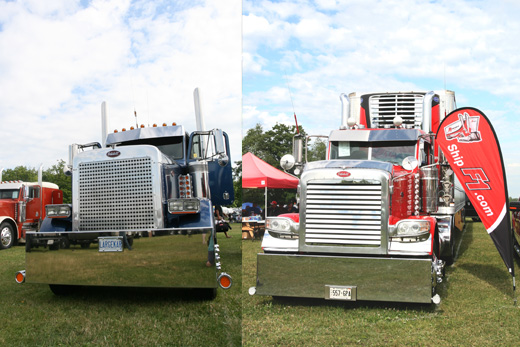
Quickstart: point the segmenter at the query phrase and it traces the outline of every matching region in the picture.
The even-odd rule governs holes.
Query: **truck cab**
[[[45,217],[45,206],[49,204],[62,203],[64,197],[56,184],[45,182],[40,182],[5,181],[0,183],[0,248],[4,249],[9,248],[21,242],[25,242],[25,234],[29,231],[36,231],[39,229],[41,222]]]
[[[301,174],[298,190],[299,214],[287,214],[267,219],[262,253],[258,254],[257,286],[251,289],[251,293],[278,296],[298,296],[345,300],[372,300],[414,302],[438,302],[439,298],[435,293],[436,284],[441,282],[445,264],[454,260],[454,236],[463,226],[464,191],[434,141],[442,112],[440,108],[451,105],[455,98],[452,92],[410,93],[377,93],[341,95],[342,107],[342,122],[340,128],[329,133],[326,159],[312,162],[304,161],[303,149],[308,147],[301,136],[295,136],[292,156],[282,158],[281,166],[286,170],[296,167],[295,173]],[[334,297],[338,293],[349,292],[345,297]],[[283,274],[275,270],[283,268]],[[391,289],[389,283],[395,284]]]
[[[83,145],[74,144],[69,147],[69,162],[66,173],[72,177],[72,205],[52,205],[47,207],[47,215],[39,233],[30,233],[26,247],[27,268],[23,274],[26,282],[49,284],[53,292],[58,294],[74,285],[99,286],[191,288],[207,289],[213,298],[218,285],[225,289],[231,286],[231,277],[222,271],[213,215],[213,204],[231,204],[234,198],[228,135],[220,129],[198,130],[188,134],[184,127],[175,123],[149,126],[138,126],[107,133],[106,103],[102,103],[102,143],[95,142]],[[71,265],[61,271],[52,271],[53,265],[64,262]],[[81,269],[89,269],[88,274]]]

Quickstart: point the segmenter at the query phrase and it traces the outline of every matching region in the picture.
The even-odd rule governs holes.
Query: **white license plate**
[[[334,300],[341,300],[352,301],[356,300],[356,287],[348,286],[326,286],[325,299]]]
[[[102,237],[98,238],[99,242],[99,252],[122,252],[123,250],[123,237]]]

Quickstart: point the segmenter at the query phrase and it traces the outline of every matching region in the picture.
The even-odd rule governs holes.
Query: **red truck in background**
[[[0,249],[6,249],[15,245],[20,241],[25,243],[25,235],[27,231],[38,231],[39,227],[45,216],[45,206],[49,204],[61,204],[63,201],[63,193],[56,184],[41,181],[37,182],[9,181],[1,181],[1,170],[0,172]]]

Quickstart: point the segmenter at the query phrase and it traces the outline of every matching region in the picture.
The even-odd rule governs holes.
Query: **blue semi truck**
[[[65,172],[72,177],[72,204],[49,205],[39,232],[27,233],[26,254],[26,269],[17,273],[16,280],[20,282],[49,284],[55,294],[66,293],[76,286],[109,286],[175,288],[201,288],[214,298],[218,286],[227,289],[232,285],[232,278],[222,270],[215,230],[213,206],[231,204],[234,198],[228,135],[220,129],[204,130],[197,89],[195,90],[197,130],[189,134],[182,125],[138,126],[108,134],[106,104],[102,103],[102,143],[74,144],[70,146],[69,163]]]

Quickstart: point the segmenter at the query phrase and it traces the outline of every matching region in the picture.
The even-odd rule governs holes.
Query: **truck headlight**
[[[266,220],[266,228],[270,234],[274,237],[283,238],[292,238],[290,239],[298,238],[298,234],[299,224],[294,222],[291,218],[285,217],[268,217]]]
[[[393,231],[390,236],[400,238],[406,238],[406,241],[419,241],[428,238],[430,233],[430,225],[429,221],[421,220],[402,220],[397,223]]]
[[[68,205],[46,205],[46,216],[50,218],[65,218],[70,216],[71,214],[71,207]]]
[[[188,213],[198,213],[200,210],[200,201],[197,199],[169,199],[168,202],[168,209],[169,213],[173,214]]]

